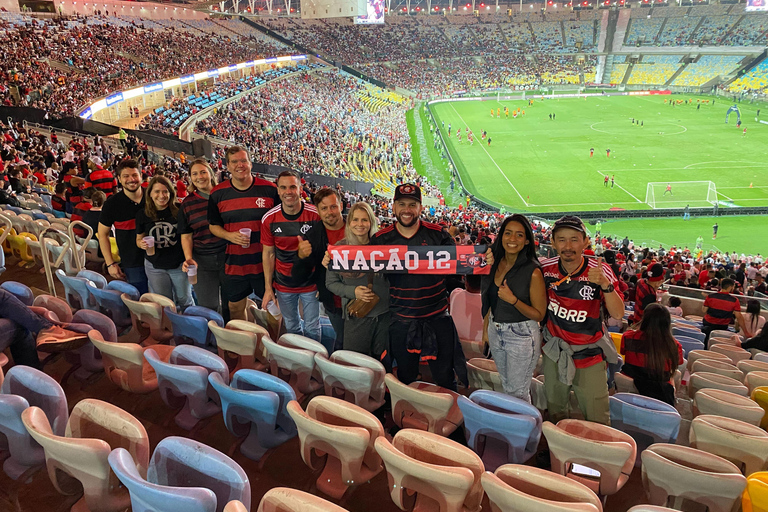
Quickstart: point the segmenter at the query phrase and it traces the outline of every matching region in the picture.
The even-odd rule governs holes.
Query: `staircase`
[[[660,27],[658,32],[654,38],[653,42],[653,46],[657,44],[661,36],[664,31],[666,25],[669,18],[664,18],[664,19],[661,26]]]
[[[631,74],[633,70],[634,64],[630,63],[627,68],[627,70],[621,82],[622,85],[626,85]]]
[[[699,21],[696,26],[691,33],[689,37],[688,42],[692,44],[696,41],[696,34],[703,23],[705,18],[703,15],[702,17],[700,17]]]
[[[525,23],[526,23],[531,34],[531,39],[533,43],[533,47],[538,50],[538,44],[534,30],[530,21],[526,21]]]
[[[566,46],[565,28],[563,20],[559,22],[559,23],[561,35],[561,41],[564,49]]]
[[[674,81],[683,71],[687,66],[689,64],[685,64],[681,66],[680,66],[675,73],[671,76],[669,80],[666,81],[664,85],[667,86],[671,86]]]
[[[602,74],[595,75],[600,79],[601,83],[607,84],[610,83],[610,79],[612,72],[614,57],[613,55],[608,55],[603,57],[605,60],[604,68]]]
[[[83,72],[79,69],[59,61],[54,60],[50,59],[47,59],[47,63],[49,67],[65,74],[73,73],[74,74],[83,74]]]
[[[620,11],[610,10],[608,16],[608,21],[606,27],[606,33],[604,47],[604,51],[608,52],[620,50],[623,44],[623,40],[626,29],[626,20],[622,18],[628,18],[629,10],[627,9],[623,9]],[[622,27],[622,22],[624,23]]]

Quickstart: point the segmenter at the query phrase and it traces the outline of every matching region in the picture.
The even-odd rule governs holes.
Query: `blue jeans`
[[[144,267],[135,267],[131,268],[121,268],[126,277],[127,282],[138,289],[140,296],[149,292],[146,272]]]
[[[319,310],[320,303],[316,291],[301,293],[291,293],[276,291],[275,293],[282,316],[288,333],[304,335],[316,341],[321,341],[321,336]],[[302,333],[301,321],[299,310],[299,302],[303,305],[304,325],[304,330]]]
[[[686,212],[685,211],[683,218],[685,220],[689,220],[690,218],[690,213]]]
[[[488,339],[492,355],[497,367],[505,393],[526,401],[530,403],[530,386],[536,364],[541,351],[542,336],[539,325],[535,320],[512,323],[495,323],[491,313],[488,329]]]
[[[147,260],[145,260],[145,271],[147,276],[150,292],[162,295],[174,301],[177,306],[177,310],[181,311],[194,304],[192,296],[192,289],[186,273],[181,270],[181,265],[175,269],[157,269]]]

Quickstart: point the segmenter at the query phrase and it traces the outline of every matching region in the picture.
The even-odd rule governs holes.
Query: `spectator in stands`
[[[760,302],[754,299],[750,299],[747,303],[746,311],[743,316],[744,318],[744,322],[748,329],[748,331],[754,335],[763,328],[766,321],[765,318],[761,314]]]
[[[505,392],[520,399],[530,402],[530,385],[541,348],[541,329],[538,323],[544,319],[547,308],[547,300],[543,277],[536,253],[530,221],[518,213],[504,219],[491,249],[494,255],[494,264],[489,275],[482,277],[482,316],[487,319],[485,327],[492,355],[498,369]]]
[[[681,306],[682,302],[680,298],[675,296],[669,297],[669,304],[667,308],[671,315],[682,317],[683,315],[683,310]]]
[[[635,291],[634,306],[634,311],[627,321],[631,324],[635,324],[641,321],[645,308],[649,305],[657,302],[657,291],[664,281],[664,267],[659,263],[655,263],[650,266],[646,272],[646,276],[638,280]]]
[[[100,220],[102,208],[106,200],[106,194],[100,190],[91,191],[90,198],[91,208],[83,214],[82,221],[91,227],[95,237],[98,233],[98,225]]]
[[[52,208],[54,210],[54,214],[59,211],[64,216],[66,209],[66,195],[67,185],[64,183],[58,183],[55,185],[54,194],[51,198]]]
[[[210,231],[214,236],[227,241],[225,270],[226,278],[223,288],[227,290],[231,319],[247,319],[245,310],[247,297],[252,293],[259,297],[265,297],[265,281],[263,261],[261,222],[264,214],[280,202],[276,187],[273,183],[254,177],[251,173],[251,160],[248,151],[239,146],[232,146],[226,150],[225,161],[232,178],[221,183],[212,190],[208,208],[208,217]],[[250,235],[242,234],[243,229],[250,230]]]
[[[301,199],[301,177],[294,171],[283,171],[277,177],[277,187],[281,203],[273,208],[263,216],[261,237],[263,250],[265,289],[261,307],[266,309],[271,301],[276,301],[280,308],[286,329],[289,333],[302,334],[317,341],[321,339],[319,316],[319,302],[315,280],[312,274],[294,278],[292,270],[302,236],[312,229],[323,229],[319,224],[320,218],[314,205],[306,203]],[[302,306],[304,323],[303,330],[300,322],[299,302]]]
[[[136,245],[145,252],[145,270],[148,280],[150,292],[160,294],[174,301],[178,311],[182,311],[187,307],[193,305],[192,291],[187,276],[181,267],[185,260],[178,225],[179,204],[176,199],[175,190],[170,180],[163,176],[155,176],[150,181],[147,189],[145,207],[136,214]],[[153,237],[154,251],[149,250],[149,245],[144,237]]]
[[[702,322],[702,332],[704,332],[708,341],[710,333],[714,330],[728,330],[730,324],[735,318],[740,328],[746,337],[750,337],[754,334],[748,329],[741,313],[741,308],[739,300],[731,294],[736,286],[732,279],[727,278],[720,281],[720,291],[708,295],[705,300],[702,307],[705,316]]]
[[[77,163],[73,161],[66,161],[66,157],[60,177],[61,181],[67,185],[67,192],[66,196],[67,200],[66,209],[67,213],[73,213],[75,207],[82,199],[82,192],[79,187],[86,181],[83,178],[77,175]]]
[[[683,348],[674,338],[671,331],[671,319],[669,311],[660,304],[651,304],[646,307],[640,324],[637,328],[628,330],[622,335],[621,352],[625,357],[621,372],[634,380],[634,384],[640,394],[675,405],[675,390],[671,380],[678,366],[683,364]]]
[[[58,344],[62,350],[69,346],[76,348],[87,342],[87,335],[82,332],[77,332],[55,325],[44,317],[34,313],[12,293],[0,287],[0,318],[12,320],[16,327],[11,336],[12,340],[9,347],[15,365],[25,365],[41,370],[42,368],[37,353],[36,346]],[[92,328],[82,329],[79,324],[71,324],[71,328],[86,332]],[[31,338],[35,334],[37,341]]]
[[[768,352],[768,329],[762,328],[758,334],[751,338],[747,339],[741,343],[741,347],[746,350],[755,349],[759,350],[763,352]]]
[[[343,349],[362,353],[381,361],[390,372],[391,362],[388,356],[390,345],[390,331],[391,317],[389,311],[389,286],[384,274],[326,272],[326,283],[329,290],[341,299],[341,308],[343,312]],[[369,245],[371,236],[378,230],[378,223],[370,205],[365,202],[357,202],[350,209],[343,239],[338,241],[334,245]],[[348,308],[351,301],[377,302],[369,312],[362,318],[350,316]],[[328,260],[322,261],[327,266]]]
[[[576,216],[564,216],[552,226],[552,244],[559,256],[543,261],[542,266],[549,302],[549,315],[544,331],[543,362],[542,371],[544,375],[550,420],[556,422],[567,416],[571,389],[575,393],[581,412],[586,420],[609,424],[610,419],[606,373],[606,360],[615,363],[618,359],[614,343],[603,333],[602,307],[605,306],[610,316],[616,319],[622,318],[624,313],[623,299],[615,289],[616,279],[609,267],[603,263],[602,258],[583,258],[583,251],[589,242],[582,221]]]
[[[392,314],[390,333],[392,356],[397,362],[397,378],[407,385],[418,379],[420,361],[427,361],[433,378],[437,385],[453,390],[457,390],[455,374],[466,386],[467,382],[466,364],[453,320],[447,313],[448,297],[444,276],[434,275],[388,274],[390,288],[397,291],[390,296],[390,310]],[[395,189],[393,207],[396,223],[377,232],[370,241],[374,245],[423,246],[455,245],[453,239],[441,225],[424,222],[420,218],[423,209],[421,189],[413,184],[402,184]]]
[[[104,204],[99,222],[98,235],[100,248],[111,277],[125,280],[137,288],[141,294],[148,292],[147,277],[144,268],[144,252],[137,247],[135,239],[136,217],[139,211],[144,209],[145,201],[142,186],[142,178],[138,161],[131,159],[121,161],[118,165],[116,173],[122,187],[122,191],[110,197]],[[120,263],[115,262],[112,257],[110,238],[110,231],[114,224],[115,238],[120,258]]]
[[[344,330],[345,322],[343,317],[342,298],[329,290],[326,285],[326,267],[322,265],[322,261],[329,244],[335,244],[345,237],[345,221],[342,214],[343,204],[341,197],[338,191],[329,187],[323,187],[314,194],[312,199],[323,222],[316,222],[299,243],[297,254],[292,269],[292,277],[301,280],[309,276],[313,276],[318,289],[319,300],[323,305],[336,334],[336,338],[333,346],[329,347],[329,352],[341,348],[344,343]]]
[[[109,198],[115,191],[117,186],[117,181],[111,171],[105,170],[102,166],[102,159],[96,156],[90,158],[89,167],[91,171],[83,186],[87,189],[87,188],[91,187],[104,193]]]
[[[209,228],[207,213],[210,194],[216,184],[212,169],[204,158],[193,160],[190,167],[191,182],[189,195],[181,204],[178,217],[178,227],[185,259],[182,270],[186,272],[191,264],[197,267],[197,282],[194,287],[199,305],[222,313],[226,322],[230,319],[226,287],[222,286],[226,280],[225,263],[227,241],[213,235]]]

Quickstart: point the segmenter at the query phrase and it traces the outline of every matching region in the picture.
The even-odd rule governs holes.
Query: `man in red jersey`
[[[317,341],[321,339],[319,315],[319,303],[314,273],[297,276],[292,275],[294,260],[298,255],[300,242],[314,229],[322,229],[320,223],[321,219],[314,205],[301,201],[301,177],[294,171],[282,171],[277,178],[277,187],[281,202],[265,214],[262,220],[262,234],[265,286],[262,306],[265,310],[269,302],[276,299],[281,311],[287,332],[294,334],[302,334]],[[302,332],[299,302],[303,310],[304,327]]]
[[[636,288],[633,314],[628,320],[630,324],[639,323],[642,319],[645,308],[649,305],[657,302],[657,297],[656,292],[663,282],[665,273],[663,265],[659,263],[653,263],[648,269],[645,276],[638,281]]]
[[[228,294],[230,314],[232,319],[246,319],[245,307],[248,296],[252,293],[260,297],[265,296],[265,279],[262,261],[261,222],[264,215],[280,201],[274,183],[254,177],[251,173],[252,166],[249,154],[243,147],[234,146],[227,149],[225,156],[228,170],[232,177],[216,186],[211,193],[208,206],[208,217],[211,234],[227,241],[225,268],[226,281],[224,285]],[[251,229],[249,236],[242,234],[241,229]]]
[[[741,306],[739,300],[731,294],[735,287],[735,283],[732,279],[726,278],[721,281],[720,286],[720,291],[707,295],[702,307],[705,316],[702,322],[702,332],[706,333],[707,344],[712,330],[728,330],[730,323],[736,320],[742,332],[745,333],[745,337],[748,338],[755,334],[750,332],[741,313]]]
[[[544,331],[543,362],[542,371],[544,375],[550,420],[555,423],[567,416],[570,392],[574,391],[581,411],[586,420],[610,424],[606,363],[618,361],[614,343],[605,335],[602,308],[604,304],[612,318],[621,319],[624,313],[623,299],[614,287],[617,281],[611,269],[599,258],[585,258],[582,253],[589,243],[583,223],[577,216],[564,216],[555,223],[552,230],[552,245],[559,256],[541,262],[549,301],[547,319]]]
[[[390,326],[390,345],[392,356],[397,362],[397,377],[402,382],[408,384],[418,379],[420,361],[428,362],[434,381],[441,387],[456,390],[456,374],[463,383],[467,383],[466,363],[453,320],[448,313],[448,295],[443,275],[387,274],[390,285],[390,310],[392,314],[392,322]],[[422,208],[420,187],[413,184],[402,184],[395,189],[393,208],[396,223],[377,232],[371,239],[371,245],[428,246],[455,246],[455,242],[449,233],[439,225],[425,222],[420,219]]]

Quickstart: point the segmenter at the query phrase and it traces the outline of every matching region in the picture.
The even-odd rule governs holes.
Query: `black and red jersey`
[[[184,234],[192,234],[194,252],[201,254],[218,254],[224,250],[227,244],[226,240],[216,237],[210,232],[208,218],[208,208],[209,200],[201,196],[196,192],[187,196],[181,204],[177,218],[178,228],[179,233]]]
[[[66,208],[66,199],[55,195],[51,196],[51,203],[53,210],[63,212],[65,212]]]
[[[78,176],[70,175],[64,175],[63,182],[67,184],[67,190],[66,195],[67,201],[75,205],[82,201],[82,192],[78,186],[74,186],[70,183],[72,178]]]
[[[640,279],[637,283],[635,292],[634,305],[634,311],[632,316],[629,320],[630,325],[641,321],[645,308],[649,305],[655,303],[657,299],[656,292],[646,279]]]
[[[542,268],[548,297],[547,328],[552,335],[560,338],[572,345],[583,345],[595,343],[603,336],[603,324],[601,314],[601,309],[604,299],[602,289],[597,285],[588,281],[588,271],[598,265],[596,258],[583,258],[581,267],[570,276],[561,266],[559,256],[542,261]],[[586,368],[603,360],[600,355],[573,361],[577,368]],[[616,285],[616,279],[610,267],[603,265],[603,272],[612,284]]]
[[[216,186],[211,192],[208,208],[208,220],[211,224],[220,226],[230,232],[237,232],[243,228],[251,228],[251,243],[249,247],[245,248],[238,244],[227,243],[225,270],[226,274],[239,276],[259,274],[263,274],[262,253],[261,224],[263,216],[271,209],[280,202],[276,187],[274,183],[254,177],[253,182],[247,190],[239,190],[228,180]]]
[[[405,274],[387,274],[390,285],[390,310],[395,316],[404,321],[427,318],[445,312],[448,307],[448,296],[445,284],[445,276],[439,275]],[[437,224],[420,221],[420,226],[416,234],[409,238],[404,237],[397,229],[395,224],[380,230],[371,237],[371,245],[430,246],[455,245],[455,241],[445,229]]]
[[[734,317],[734,312],[741,310],[741,306],[737,298],[728,293],[722,292],[718,292],[708,295],[705,299],[703,306],[708,308],[704,318],[705,322],[716,325],[729,325]]]
[[[77,221],[83,221],[84,214],[92,208],[92,204],[85,201],[83,201],[74,206],[73,213],[72,212],[71,219],[72,222]],[[83,238],[87,237],[87,231],[83,228],[79,226],[75,226],[73,230],[76,236]]]
[[[99,167],[90,173],[83,188],[88,188],[92,187],[97,190],[104,192],[107,197],[111,196],[117,188],[117,181],[112,172]]]
[[[307,203],[302,202],[301,210],[297,214],[289,215],[284,212],[281,205],[274,207],[262,219],[262,232],[261,241],[264,246],[275,246],[275,260],[274,287],[277,291],[289,293],[299,293],[312,292],[317,290],[313,274],[299,278],[292,277],[293,262],[298,252],[299,237],[305,237],[311,229],[324,229],[315,206]]]
[[[120,264],[122,268],[144,267],[144,251],[138,248],[136,244],[136,216],[139,210],[144,210],[145,200],[143,196],[139,204],[133,201],[122,191],[107,199],[103,206],[99,223],[108,227],[114,226],[116,241],[121,260]]]
[[[645,338],[645,334],[639,330],[627,330],[622,336],[620,353],[624,356],[624,363],[636,366],[642,368],[646,368],[646,360],[648,349],[648,344]],[[678,352],[678,359],[677,364],[682,365],[684,360],[683,349],[680,343],[675,340]],[[671,372],[672,366],[671,361],[667,361],[665,368],[665,372]]]

